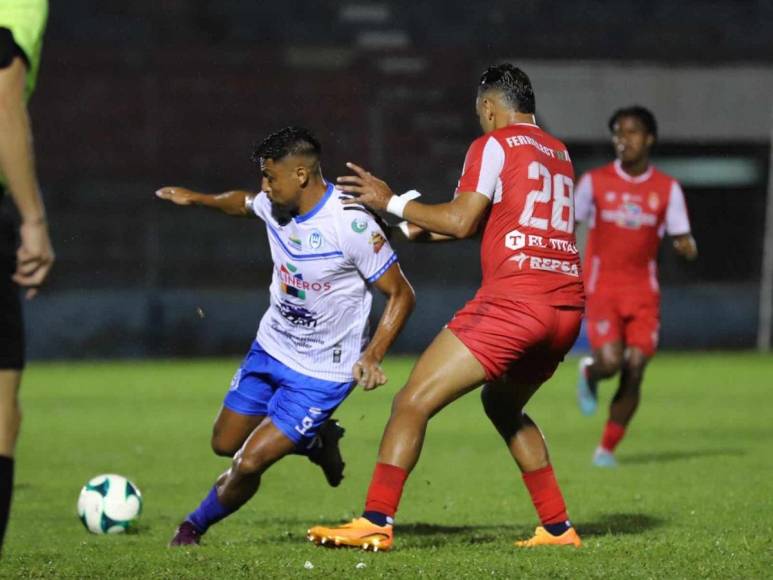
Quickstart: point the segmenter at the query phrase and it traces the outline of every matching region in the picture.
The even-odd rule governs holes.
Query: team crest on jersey
[[[596,323],[596,329],[599,334],[603,336],[604,336],[608,333],[610,328],[610,324],[608,320],[603,320]]]
[[[616,197],[616,196],[615,192],[607,192],[605,195],[605,200],[610,203],[615,201]]]
[[[359,234],[363,233],[367,229],[367,225],[368,225],[366,220],[362,218],[355,218],[351,223],[351,227],[353,231]]]
[[[372,232],[369,242],[371,244],[374,253],[379,253],[383,247],[386,242],[386,240],[382,234],[378,232]]]
[[[660,203],[658,194],[655,192],[650,192],[648,199],[648,206],[652,211],[656,211],[658,208]]]
[[[640,228],[642,221],[642,210],[640,206],[634,203],[628,202],[622,203],[619,218],[619,226],[631,229],[636,229]]]
[[[320,231],[315,229],[309,234],[308,243],[311,248],[315,250],[320,248],[323,243],[323,237]]]

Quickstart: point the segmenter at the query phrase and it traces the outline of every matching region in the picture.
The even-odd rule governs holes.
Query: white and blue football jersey
[[[296,216],[283,225],[274,217],[269,197],[263,191],[254,198],[252,211],[266,223],[274,267],[270,293],[270,305],[260,323],[256,339],[266,352],[294,370],[315,378],[341,382],[353,380],[352,368],[368,341],[368,322],[372,300],[370,286],[397,261],[397,257],[373,216],[359,205],[341,205],[340,192],[329,183],[326,192],[317,205],[306,214]]]

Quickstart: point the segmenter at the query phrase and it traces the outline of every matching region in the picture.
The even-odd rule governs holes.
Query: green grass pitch
[[[484,416],[476,393],[469,395],[445,410],[431,422],[423,455],[406,488],[398,520],[395,551],[375,554],[313,547],[304,537],[309,524],[347,520],[360,511],[392,395],[408,374],[413,359],[390,358],[386,364],[391,383],[374,393],[356,391],[337,413],[348,431],[342,443],[347,463],[346,479],[338,489],[328,488],[320,471],[302,457],[289,457],[265,474],[261,491],[240,512],[210,530],[199,549],[170,549],[165,546],[182,516],[195,507],[228,462],[209,450],[210,426],[235,367],[235,360],[31,365],[22,389],[25,418],[19,447],[14,507],[0,577],[180,578],[355,578],[359,577],[538,578],[748,578],[773,576],[773,358],[746,354],[659,354],[647,372],[642,409],[619,451],[620,468],[609,472],[591,467],[590,458],[605,419],[603,410],[593,418],[580,417],[574,403],[575,360],[569,360],[531,402],[530,411],[545,432],[572,517],[585,542],[584,548],[515,550],[512,541],[529,535],[537,520],[514,463]],[[94,537],[84,530],[74,511],[79,488],[91,477],[109,471],[129,476],[144,493],[144,513],[136,534]],[[601,402],[607,403],[615,385],[603,383]]]

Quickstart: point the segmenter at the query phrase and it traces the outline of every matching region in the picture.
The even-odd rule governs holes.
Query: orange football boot
[[[381,551],[386,551],[391,548],[393,540],[393,526],[389,524],[380,527],[363,517],[359,517],[346,524],[336,527],[314,526],[307,531],[307,538],[315,544],[333,547],[358,547],[364,550]]]
[[[555,545],[572,545],[578,549],[582,543],[579,536],[573,527],[571,527],[558,537],[551,534],[542,526],[538,526],[535,530],[534,536],[527,540],[516,541],[513,546],[524,548],[528,548],[540,546]]]

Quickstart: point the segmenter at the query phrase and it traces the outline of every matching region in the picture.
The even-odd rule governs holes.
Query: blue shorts
[[[240,367],[235,374],[223,404],[229,410],[244,415],[269,417],[274,425],[297,445],[314,437],[321,426],[348,395],[354,386],[353,382],[340,383],[314,378],[293,370],[270,355],[255,341]]]

